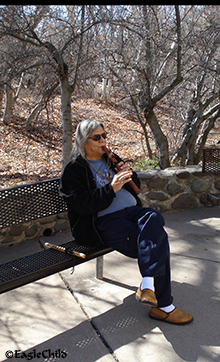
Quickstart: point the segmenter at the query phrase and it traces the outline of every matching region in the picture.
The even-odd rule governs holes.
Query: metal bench
[[[217,148],[205,148],[203,149],[202,172],[205,173],[212,173],[218,175],[220,175],[220,148],[215,147]],[[207,195],[207,200],[213,205],[220,205],[220,195],[219,193],[215,194],[209,193]]]
[[[220,148],[205,148],[203,149],[203,153],[202,172],[205,173],[213,173],[220,174]]]
[[[66,269],[96,258],[96,278],[102,278],[103,274],[103,255],[112,251],[112,249],[104,246],[99,248],[88,246],[83,246],[75,240],[71,240],[67,243],[61,245],[72,250],[86,254],[86,258],[84,259],[47,248],[42,244],[42,251],[8,262],[4,264],[0,265],[0,294]],[[49,180],[41,181],[30,184],[21,185],[0,190],[0,228],[3,229],[10,226],[32,221],[49,216],[58,214],[67,211],[67,207],[64,201],[59,194],[59,178]]]

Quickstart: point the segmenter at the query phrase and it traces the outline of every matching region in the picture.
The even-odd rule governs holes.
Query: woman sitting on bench
[[[95,119],[82,121],[77,127],[72,156],[72,160],[66,167],[61,178],[60,191],[68,206],[68,214],[73,236],[81,243],[95,245],[104,244],[116,250],[129,257],[138,259],[139,268],[142,276],[142,281],[136,293],[136,299],[151,306],[149,315],[151,318],[175,324],[188,324],[194,319],[191,315],[181,311],[173,305],[173,298],[171,294],[170,267],[170,256],[168,238],[164,228],[164,219],[159,212],[150,208],[141,207],[141,201],[129,183],[133,181],[139,188],[140,182],[137,176],[118,156],[114,155],[119,163],[120,171],[116,173],[116,165],[111,162],[103,149],[106,144],[106,134],[103,124]]]

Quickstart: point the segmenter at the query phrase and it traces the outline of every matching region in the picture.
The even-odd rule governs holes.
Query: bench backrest
[[[67,206],[63,199],[59,193],[59,178],[58,178],[22,185],[12,187],[0,190],[0,228],[4,228],[10,226],[53,215],[67,211]]]
[[[203,149],[203,164],[202,171],[205,173],[210,173],[208,172],[220,174],[220,148],[205,148],[207,149]]]

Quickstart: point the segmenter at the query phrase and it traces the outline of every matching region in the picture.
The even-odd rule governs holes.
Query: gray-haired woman
[[[103,123],[93,119],[82,121],[77,127],[71,161],[66,167],[61,178],[60,191],[68,207],[68,214],[72,233],[79,243],[86,245],[107,245],[127,256],[138,259],[139,268],[142,276],[142,281],[136,293],[136,299],[151,306],[150,314],[151,318],[175,324],[188,324],[194,319],[190,314],[181,311],[173,306],[173,298],[171,294],[170,267],[170,256],[168,238],[164,228],[164,219],[158,211],[143,207],[139,198],[129,183],[131,179],[139,188],[140,182],[136,174],[116,155],[115,156],[121,170],[117,173],[114,165],[108,158],[103,149],[106,144],[106,134]]]

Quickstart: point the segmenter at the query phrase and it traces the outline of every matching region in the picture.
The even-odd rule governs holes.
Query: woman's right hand
[[[111,185],[115,193],[121,189],[125,183],[132,181],[132,175],[133,173],[131,169],[126,167],[123,168],[125,169],[123,169],[116,174],[114,176],[112,180]]]

